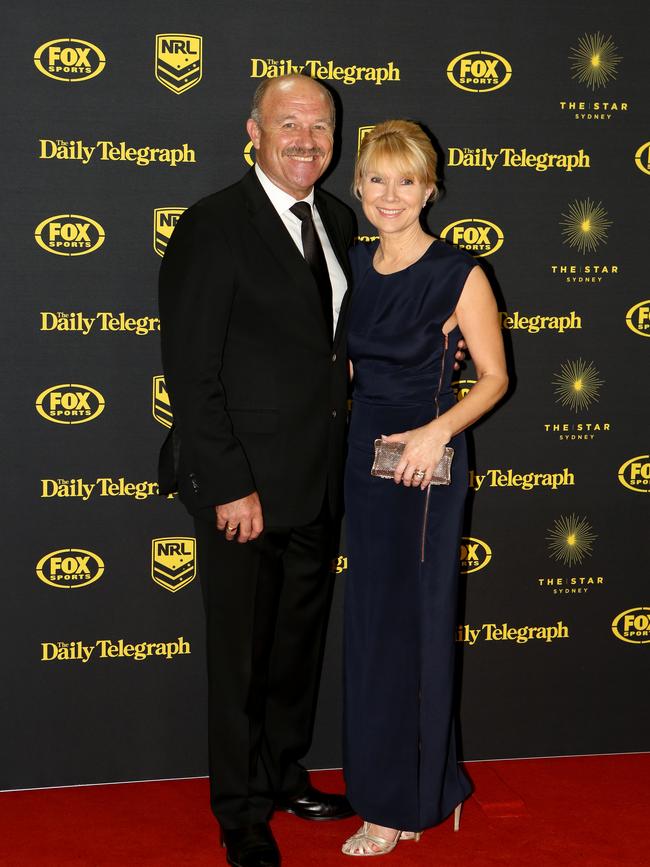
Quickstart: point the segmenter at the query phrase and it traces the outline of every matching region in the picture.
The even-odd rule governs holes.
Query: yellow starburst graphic
[[[549,530],[546,538],[550,555],[555,560],[569,566],[580,565],[586,557],[591,556],[593,548],[593,542],[598,536],[592,532],[592,527],[586,518],[572,514],[568,516],[562,516],[554,522],[553,528]]]
[[[592,362],[587,362],[580,358],[573,361],[567,361],[562,364],[560,372],[555,375],[553,382],[555,386],[556,402],[576,412],[586,409],[593,403],[598,401],[600,387],[604,381],[598,378],[598,371]]]
[[[597,88],[604,87],[611,81],[616,79],[618,66],[622,58],[617,53],[617,47],[614,43],[611,36],[606,37],[598,32],[590,35],[586,34],[579,38],[577,47],[570,49],[569,59],[573,78],[593,91]]]
[[[613,222],[607,219],[607,213],[601,202],[595,203],[590,199],[576,200],[569,205],[568,212],[561,214],[563,218],[560,222],[564,239],[563,243],[578,249],[581,253],[594,252],[600,244],[607,242],[607,231]]]

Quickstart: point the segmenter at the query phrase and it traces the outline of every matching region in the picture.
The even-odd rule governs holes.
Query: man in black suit
[[[302,75],[263,81],[256,93],[247,128],[256,150],[256,166],[240,182],[193,205],[182,215],[168,245],[160,273],[160,314],[164,373],[176,425],[161,453],[160,493],[176,489],[195,521],[200,576],[207,617],[211,805],[222,831],[230,865],[266,867],[280,861],[267,821],[274,807],[317,820],[343,818],[352,812],[345,798],[315,791],[299,761],[309,749],[332,586],[329,564],[340,502],[347,396],[345,325],[350,276],[346,252],[356,231],[352,211],[314,185],[331,160],[335,117],[332,97],[322,85]]]

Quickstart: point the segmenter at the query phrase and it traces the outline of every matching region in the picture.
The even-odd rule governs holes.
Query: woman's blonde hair
[[[374,168],[380,162],[389,162],[394,164],[398,171],[412,175],[425,185],[434,187],[427,201],[434,201],[438,196],[437,179],[437,155],[428,136],[418,124],[407,120],[387,120],[375,126],[363,138],[356,161],[352,190],[355,197],[361,200],[360,189],[363,176],[373,163]]]

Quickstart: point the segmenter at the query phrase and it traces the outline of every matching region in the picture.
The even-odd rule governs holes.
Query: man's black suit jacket
[[[351,280],[347,251],[353,239],[355,223],[352,212],[330,194],[316,190],[315,202],[348,284],[332,346],[322,313],[317,286],[309,268],[252,170],[239,183],[199,201],[183,213],[170,239],[160,271],[160,313],[163,367],[175,425],[161,452],[159,480],[161,494],[175,490],[192,515],[259,491],[266,526],[288,527],[306,524],[318,515],[327,488],[332,511],[340,505],[347,401],[347,373],[345,327]]]

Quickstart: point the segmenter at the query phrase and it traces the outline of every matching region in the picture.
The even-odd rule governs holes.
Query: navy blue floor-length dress
[[[359,245],[351,252],[355,282],[350,318],[348,348],[354,367],[353,398],[345,487],[349,563],[345,597],[344,770],[349,800],[359,815],[370,822],[404,830],[421,830],[441,822],[472,789],[457,762],[454,725],[453,690],[459,550],[463,511],[468,482],[466,446],[463,433],[449,443],[455,449],[451,486],[431,486],[428,504],[426,492],[370,476],[374,438],[420,427],[436,416],[436,400],[442,413],[456,402],[451,384],[458,329],[445,338],[441,328],[455,309],[466,278],[476,263],[468,254],[435,240],[418,261],[395,274],[381,275],[371,262],[377,245]]]

